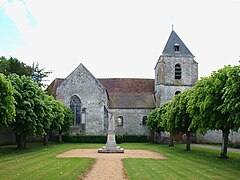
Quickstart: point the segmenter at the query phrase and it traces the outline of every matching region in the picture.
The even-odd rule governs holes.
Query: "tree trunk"
[[[190,151],[191,137],[191,133],[189,132],[186,133],[186,139],[187,137],[186,142],[186,151]]]
[[[169,145],[170,147],[174,146],[173,140],[173,136],[174,135],[170,134],[170,140]]]
[[[62,143],[62,133],[63,132],[59,131],[59,143]]]
[[[48,141],[49,135],[47,134],[45,135],[44,136],[44,140],[43,145],[46,146],[48,145]]]
[[[161,132],[158,132],[157,135],[157,143],[160,144],[161,142]]]
[[[220,158],[228,158],[227,153],[228,139],[228,138],[230,131],[228,130],[222,130],[222,144]]]
[[[16,136],[16,138],[17,148],[15,149],[22,150],[26,149],[26,135],[21,133],[22,134],[15,134]]]

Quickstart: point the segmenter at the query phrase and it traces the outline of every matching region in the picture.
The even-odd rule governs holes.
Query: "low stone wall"
[[[205,135],[200,135],[199,133],[196,137],[197,144],[198,143],[222,143],[222,131],[213,131],[209,130]],[[230,132],[229,137],[229,142],[232,143],[240,143],[240,130],[239,128],[238,132]]]
[[[8,128],[4,127],[6,128],[1,127],[0,130],[0,145],[1,145],[15,144],[16,143],[15,139],[15,135],[12,129],[13,128],[7,127]]]
[[[16,141],[15,134],[12,129],[13,128],[7,127],[0,127],[0,145],[9,145],[16,144]],[[43,137],[39,136],[28,136],[27,138],[27,142],[39,142],[43,141]]]

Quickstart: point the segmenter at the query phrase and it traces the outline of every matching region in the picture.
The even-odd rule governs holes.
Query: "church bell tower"
[[[155,67],[155,91],[156,107],[159,107],[163,103],[168,101],[172,99],[175,95],[193,87],[198,79],[198,63],[194,60],[194,56],[179,37],[173,29],[164,48],[164,49],[158,60],[158,61]]]

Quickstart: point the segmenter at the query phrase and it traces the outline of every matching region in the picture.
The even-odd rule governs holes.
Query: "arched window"
[[[180,91],[176,91],[175,94],[176,95],[180,94],[182,92]]]
[[[73,125],[78,125],[80,124],[82,120],[82,116],[81,103],[80,98],[77,96],[75,95],[71,97],[70,102],[70,108],[72,111],[74,115],[74,121]]]
[[[181,79],[181,65],[180,64],[176,64],[175,67],[175,79]]]
[[[123,126],[123,116],[119,116],[117,120],[118,127],[119,126]]]
[[[142,125],[146,125],[147,117],[148,116],[143,116],[142,121]]]

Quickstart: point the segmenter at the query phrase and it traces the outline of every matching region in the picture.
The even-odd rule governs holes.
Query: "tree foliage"
[[[186,134],[187,137],[186,150],[190,150],[190,139],[191,133],[196,131],[196,128],[194,129],[190,127],[192,122],[192,119],[187,111],[187,104],[191,95],[192,91],[191,90],[187,90],[182,93],[177,95],[170,101],[168,105],[168,109],[164,115],[163,116],[165,120],[164,122],[166,122],[164,124],[170,133],[173,135],[180,133]]]
[[[0,73],[0,126],[6,126],[10,123],[14,121],[14,117],[16,113],[15,112],[15,100],[13,96],[14,90],[11,84],[9,83],[4,75]]]
[[[11,123],[11,125],[16,133],[17,139],[18,148],[21,149],[25,149],[26,147],[26,136],[29,135],[34,135],[43,133],[43,127],[41,121],[41,111],[39,111],[39,107],[42,102],[41,101],[41,95],[42,91],[38,84],[33,82],[30,77],[25,76],[21,76],[21,77],[15,74],[11,74],[8,78],[13,86],[15,90],[14,95],[14,97],[17,103],[15,107],[16,107],[16,116],[15,121]]]
[[[146,123],[147,125],[148,126],[153,130],[156,132],[159,132],[157,133],[164,131],[164,129],[161,122],[162,122],[162,117],[161,117],[165,110],[164,111],[164,106],[160,106],[160,107],[153,110],[149,113],[148,118]]]
[[[47,78],[50,73],[51,75],[52,71],[45,71],[45,68],[41,68],[39,67],[39,63],[33,63],[32,70],[33,68],[33,71],[31,75],[32,79],[40,85],[38,86],[45,87],[46,87],[46,84],[44,84],[44,78]]]
[[[161,107],[152,111],[149,115],[149,126],[156,131],[159,123],[164,129],[172,134],[176,134],[180,132],[187,134],[187,142],[190,137],[190,133],[197,131],[204,134],[209,130],[221,130],[223,135],[221,152],[220,157],[227,157],[227,152],[228,138],[230,131],[237,131],[240,127],[240,66],[226,66],[211,74],[211,76],[203,78],[197,82],[195,86],[190,90],[188,90],[176,96],[170,101],[164,105],[165,113],[160,112]],[[186,149],[190,148],[190,142],[186,145]]]
[[[8,78],[14,88],[14,92],[13,95],[16,101],[15,110],[16,108],[16,115],[15,120],[10,123],[16,135],[17,144],[19,149],[26,149],[26,136],[32,136],[37,135],[44,136],[44,145],[47,145],[48,141],[48,134],[50,130],[56,130],[61,134],[68,131],[71,124],[73,120],[73,116],[71,110],[60,102],[55,100],[52,96],[47,95],[39,86],[36,82],[33,82],[31,78],[26,76],[19,76],[15,74],[11,74]]]
[[[239,88],[238,90],[240,77],[239,70],[239,66],[232,67],[230,66],[226,66],[218,71],[212,73],[211,76],[204,78],[197,82],[196,86],[193,88],[193,92],[189,101],[188,106],[188,111],[193,119],[192,127],[198,127],[202,132],[206,132],[208,129],[213,130],[221,130],[223,134],[222,147],[220,157],[227,157],[227,152],[228,136],[231,130],[235,131],[239,129],[240,125],[239,112]]]
[[[1,57],[0,58],[0,73],[2,73],[8,76],[9,75],[14,73],[19,75],[20,76],[24,75],[27,76],[31,76],[32,72],[33,74],[33,69],[32,67],[27,65],[24,63],[19,61],[18,59],[10,57],[9,59],[8,59],[3,56]]]
[[[23,75],[31,77],[32,79],[33,80],[39,84],[39,86],[43,86],[41,87],[47,86],[42,82],[44,82],[44,78],[48,77],[49,74],[53,72],[49,71],[45,71],[45,68],[41,68],[39,67],[39,63],[33,63],[33,65],[31,66],[27,65],[24,63],[15,58],[10,57],[9,59],[8,59],[3,56],[1,57],[0,58],[0,73],[2,73],[6,75],[7,76],[11,74],[16,74],[20,76],[24,76]]]

